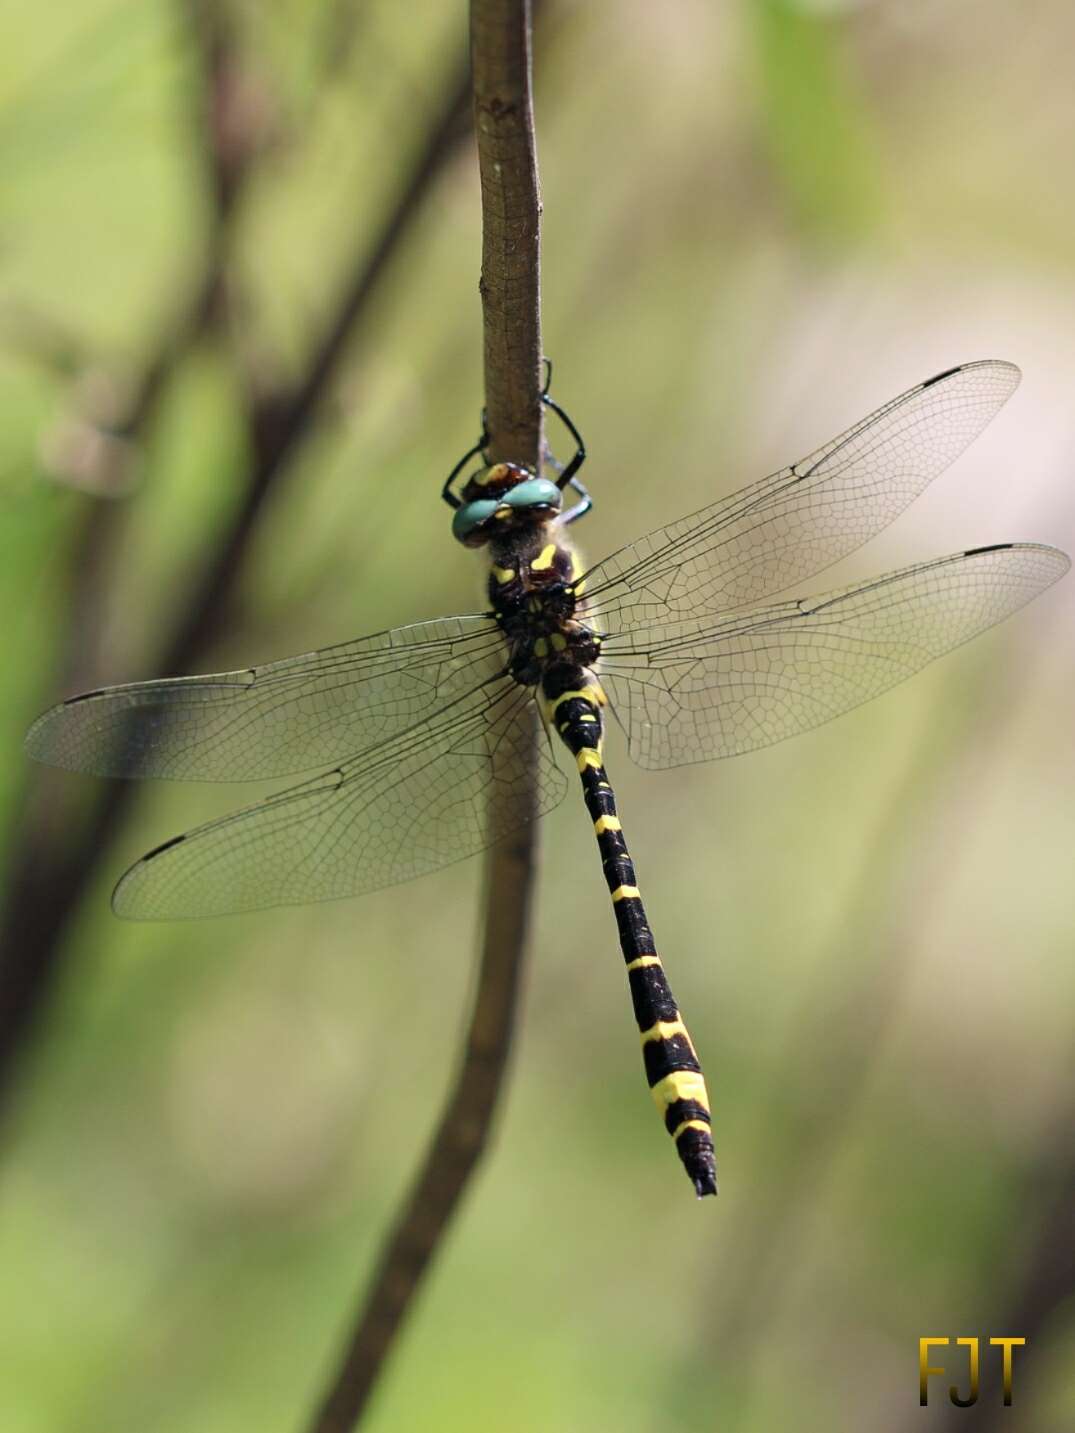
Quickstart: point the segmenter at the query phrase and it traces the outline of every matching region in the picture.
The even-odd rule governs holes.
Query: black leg
[[[544,391],[541,396],[544,404],[558,416],[570,433],[576,443],[576,452],[566,466],[561,469],[557,484],[561,490],[572,481],[585,460],[586,452],[582,437],[570,418],[557,402]],[[551,378],[551,364],[546,360],[549,370],[549,375]]]
[[[576,443],[576,451],[565,467],[550,457],[550,462],[558,471],[557,485],[562,491],[569,483],[580,496],[580,502],[563,515],[565,523],[575,521],[592,508],[592,498],[575,476],[586,459],[585,445],[580,433],[570,418],[557,402],[548,395],[552,374],[551,360],[545,358],[545,382],[541,394],[541,402],[559,417]],[[461,506],[461,499],[452,491],[452,485],[460,473],[473,458],[483,455],[489,442],[485,411],[483,409],[481,437],[463,456],[453,468],[442,488],[442,499],[455,509]]]
[[[593,500],[588,491],[576,476],[569,479],[571,487],[580,495],[580,501],[562,515],[562,521],[565,525],[573,522],[590,511],[593,505]]]
[[[482,432],[478,442],[469,449],[453,468],[442,488],[442,498],[450,506],[457,509],[461,506],[461,501],[452,490],[452,484],[464,467],[475,457],[483,454],[489,440],[489,436],[486,424],[486,416],[483,408],[482,415]]]

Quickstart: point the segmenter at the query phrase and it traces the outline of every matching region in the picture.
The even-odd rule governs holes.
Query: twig
[[[514,838],[497,849],[495,879],[507,881],[506,894],[486,884],[485,939],[477,989],[459,1072],[419,1175],[388,1240],[330,1389],[309,1427],[310,1433],[347,1433],[357,1425],[432,1258],[446,1232],[467,1182],[487,1143],[511,1045],[523,948],[528,927],[536,824],[522,825]]]
[[[481,292],[483,301],[486,415],[490,436],[489,455],[538,466],[541,449],[540,363],[541,359],[539,252],[540,200],[530,84],[530,0],[471,0],[471,36],[475,119],[480,165],[483,223]]]
[[[535,869],[536,825],[524,821],[511,840],[492,848],[486,862],[483,954],[460,1070],[411,1193],[388,1240],[329,1391],[309,1427],[311,1433],[349,1433],[361,1416],[421,1283],[487,1143],[512,1044]],[[471,0],[471,49],[483,216],[482,280],[486,403],[490,455],[537,466],[542,449],[542,406],[540,401],[539,244],[540,207],[530,84],[531,5],[528,0]]]
[[[159,672],[175,674],[191,670],[218,632],[228,600],[240,581],[244,559],[267,498],[312,423],[320,400],[334,376],[347,341],[406,230],[418,214],[423,199],[463,135],[470,93],[468,69],[463,64],[446,93],[446,100],[371,251],[356,261],[354,276],[299,382],[288,396],[263,403],[259,411],[255,455],[246,483],[245,497],[222,536],[158,665]],[[57,829],[58,792],[51,773],[41,771],[19,812],[13,849],[19,853],[12,862],[0,928],[0,1106],[9,1098],[19,1056],[35,1027],[60,970],[63,935],[83,895],[124,820],[134,794],[133,783],[113,783],[77,830]]]

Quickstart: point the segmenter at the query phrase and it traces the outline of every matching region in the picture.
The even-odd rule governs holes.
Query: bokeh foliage
[[[524,1029],[496,1143],[380,1391],[369,1428],[592,1430],[941,1427],[950,1410],[917,1408],[918,1335],[1034,1333],[1016,1378],[1018,1426],[1051,1433],[1075,1421],[1071,1310],[1041,1268],[1072,1257],[1071,1229],[1049,1222],[1072,1177],[1071,593],[1066,588],[877,704],[797,742],[717,767],[646,776],[610,752],[655,928],[709,1071],[723,1175],[721,1199],[695,1207],[647,1101],[589,825],[572,804],[548,819]],[[984,438],[894,530],[820,584],[972,544],[1031,537],[1069,547],[1075,199],[1065,182],[1075,110],[1068,71],[1075,17],[1060,0],[1025,9],[991,0],[550,3],[537,42],[538,133],[545,206],[544,327],[561,397],[586,433],[596,510],[579,537],[594,557],[793,458],[915,379],[967,357],[1009,356],[1025,368],[1024,387]],[[164,786],[143,791],[69,929],[60,976],[19,1069],[0,1148],[0,1266],[4,1285],[0,1425],[8,1433],[267,1433],[301,1426],[434,1116],[454,1055],[474,959],[477,863],[360,902],[179,927],[123,927],[107,911],[110,882],[141,850],[252,792]],[[233,5],[233,42],[261,151],[233,222],[231,329],[209,331],[173,369],[123,473],[132,486],[112,524],[91,631],[72,630],[69,585],[90,498],[71,479],[83,422],[127,393],[174,328],[203,267],[214,224],[197,106],[204,75],[187,4],[86,0],[0,13],[0,405],[0,591],[10,617],[0,695],[0,790],[11,862],[27,783],[20,733],[54,692],[60,658],[112,681],[149,671],[239,493],[249,454],[248,391],[293,377],[398,189],[463,52],[464,6],[332,0]],[[447,164],[379,285],[308,435],[266,507],[206,665],[246,664],[479,603],[479,570],[449,539],[441,476],[474,435],[480,403],[479,216],[474,156],[465,144]],[[94,784],[65,777],[65,803],[93,802]]]

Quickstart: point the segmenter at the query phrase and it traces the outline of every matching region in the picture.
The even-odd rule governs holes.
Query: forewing
[[[449,704],[462,692],[505,668],[508,654],[496,625],[486,617],[468,616],[415,624],[247,670],[115,686],[76,697],[50,709],[33,724],[25,740],[30,756],[54,766],[104,776],[233,781],[288,776],[339,762],[424,719],[437,704]]]
[[[971,443],[1014,391],[1021,376],[1013,364],[989,360],[962,365],[912,388],[806,458],[617,552],[586,574],[586,589],[609,632],[633,631],[663,620],[717,614],[763,599],[817,573],[860,546],[897,517]]]
[[[360,763],[350,763],[169,842],[140,860],[121,878],[113,897],[113,909],[123,918],[165,920],[217,915],[354,896],[419,876],[473,854],[561,801],[568,785],[543,739],[535,741],[534,707],[529,693],[505,677],[475,688],[405,737],[381,744]]]
[[[679,623],[656,628],[645,640],[627,637],[609,642],[601,679],[627,736],[631,755],[642,767],[661,768],[731,756],[775,743],[817,726],[882,693],[937,658],[1018,610],[1069,570],[1069,558],[1054,548],[1026,544],[981,549],[936,559],[821,596],[742,611],[716,623]]]

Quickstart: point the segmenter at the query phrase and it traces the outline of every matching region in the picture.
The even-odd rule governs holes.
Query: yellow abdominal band
[[[654,1100],[662,1114],[672,1105],[681,1100],[695,1101],[708,1110],[709,1102],[704,1078],[699,1071],[680,1070],[671,1073],[660,1080],[651,1089]]]

